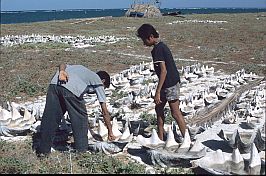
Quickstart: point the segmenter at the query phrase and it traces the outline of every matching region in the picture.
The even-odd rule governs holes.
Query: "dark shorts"
[[[167,88],[161,90],[161,94],[160,97],[162,101],[168,101],[177,100],[179,99],[180,91],[180,83],[177,83],[177,84],[171,87]]]

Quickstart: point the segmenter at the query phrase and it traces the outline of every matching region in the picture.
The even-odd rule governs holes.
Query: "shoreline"
[[[129,10],[130,8],[125,9],[83,9],[61,10],[47,10],[13,11],[1,11],[2,20],[1,21],[1,25],[6,24],[17,24],[21,23],[42,22],[56,21],[76,19],[106,17],[108,16],[117,17],[126,17],[126,10]],[[266,8],[162,8],[160,10],[162,15],[179,11],[181,13],[175,17],[190,15],[201,15],[224,14],[235,14],[262,13],[266,13]],[[29,21],[24,20],[30,20],[31,15],[38,16],[34,18],[39,18],[39,20]],[[77,13],[81,16],[74,16],[78,14],[74,14],[71,16],[67,17],[69,14],[66,13]],[[44,16],[48,14],[39,15],[38,13],[44,13],[52,13],[46,17]],[[12,19],[18,22],[7,21],[4,19]],[[16,16],[16,14],[21,12],[20,16]],[[91,17],[85,15],[91,13]],[[31,13],[36,13],[35,15]],[[100,13],[107,13],[103,14]],[[165,15],[168,16],[170,15]]]
[[[116,19],[117,18],[140,19],[157,19],[168,18],[185,19],[186,17],[197,16],[218,16],[237,15],[253,15],[253,14],[259,18],[266,18],[266,7],[264,12],[252,12],[234,13],[215,13],[207,14],[209,13],[203,14],[181,14],[177,16],[173,16],[169,15],[158,17],[152,17],[148,18],[144,17],[140,18],[141,17],[135,17],[117,16],[110,16],[112,15],[103,16],[80,18],[59,19],[56,19],[44,21],[22,22],[16,23],[0,23],[2,26],[15,25],[22,25],[38,23],[50,23],[59,22],[76,21],[80,21],[82,22],[88,20],[93,20],[91,21],[97,20],[112,19],[112,18]],[[0,34],[1,37],[3,35],[1,34]],[[76,22],[78,23],[80,22]]]

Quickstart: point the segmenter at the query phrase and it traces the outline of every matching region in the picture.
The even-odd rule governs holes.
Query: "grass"
[[[63,153],[56,151],[51,153],[51,156],[40,160],[31,149],[31,141],[32,140],[28,139],[24,141],[14,142],[9,142],[0,140],[0,156],[1,154],[0,163],[0,172],[3,174],[44,174],[48,173],[51,174],[80,173],[85,174],[105,173],[114,174],[118,173],[123,174],[141,173],[145,173],[145,167],[133,161],[129,161],[126,157],[113,156],[109,156],[103,153],[82,153],[80,154],[67,152]]]
[[[0,173],[3,174],[146,174],[145,166],[123,155],[119,155],[113,156],[102,153],[80,153],[64,152],[55,151],[51,153],[49,157],[38,159],[32,149],[32,140],[28,138],[24,141],[11,142],[0,140]],[[192,169],[180,168],[164,168],[154,167],[155,172],[158,174],[193,174]]]
[[[34,44],[28,44],[10,47],[1,47],[0,55],[1,53],[0,73],[2,76],[0,80],[0,96],[5,99],[16,100],[16,96],[22,97],[21,101],[24,101],[33,96],[43,95],[44,94],[50,79],[58,65],[63,62],[71,64],[82,64],[94,70],[105,70],[113,74],[125,69],[131,65],[138,64],[143,61],[151,61],[150,56],[150,52],[151,48],[143,46],[142,42],[135,36],[136,29],[143,23],[150,23],[154,25],[159,32],[163,41],[168,44],[175,58],[188,58],[192,57],[200,62],[216,59],[222,62],[228,63],[235,60],[235,64],[213,66],[217,69],[221,68],[229,72],[234,72],[230,68],[240,69],[243,65],[247,69],[262,75],[266,74],[265,67],[260,64],[265,64],[264,51],[263,47],[266,43],[264,38],[265,32],[264,27],[266,22],[265,18],[255,19],[260,15],[266,14],[264,13],[246,13],[244,14],[217,14],[185,15],[185,18],[172,17],[152,18],[148,19],[136,18],[117,17],[109,19],[102,19],[86,25],[86,21],[74,24],[73,22],[82,21],[78,19],[59,21],[28,23],[16,24],[5,24],[1,25],[1,36],[10,35],[40,34],[45,35],[68,35],[75,36],[79,35],[88,36],[111,35],[119,36],[128,38],[128,40],[109,45],[98,45],[92,48],[80,49],[76,49],[66,44],[58,43]],[[24,80],[34,86],[37,91],[15,92],[19,83],[18,77],[23,77],[28,76]],[[226,21],[229,23],[213,24],[194,23],[174,24],[170,25],[169,23],[178,20],[207,20]],[[186,63],[183,62],[176,62],[179,68]],[[141,57],[135,57],[129,55],[138,55]]]

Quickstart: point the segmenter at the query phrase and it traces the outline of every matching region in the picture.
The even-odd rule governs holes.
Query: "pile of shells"
[[[151,62],[147,63],[142,62],[138,65],[131,66],[125,70],[112,76],[110,88],[106,89],[107,99],[107,106],[112,118],[111,121],[114,135],[117,137],[115,141],[111,142],[107,140],[107,130],[104,124],[99,104],[96,95],[85,95],[86,106],[88,114],[89,124],[89,129],[88,133],[89,141],[89,149],[95,152],[103,152],[107,154],[115,154],[121,152],[128,155],[140,157],[142,162],[163,167],[176,167],[183,163],[188,167],[192,164],[188,161],[194,161],[193,165],[212,173],[216,172],[227,173],[259,173],[264,172],[262,166],[259,171],[254,169],[261,161],[264,162],[266,158],[261,157],[252,165],[253,161],[257,156],[256,151],[260,153],[265,152],[265,83],[264,78],[252,73],[246,73],[244,69],[240,70],[233,74],[227,75],[220,70],[216,71],[211,67],[197,63],[180,69],[181,82],[180,109],[184,117],[187,124],[187,129],[184,137],[180,137],[180,131],[174,123],[169,124],[165,124],[166,139],[160,141],[154,127],[151,123],[141,118],[150,115],[155,117],[154,103],[153,98],[158,81]],[[27,102],[22,105],[16,105],[13,101],[7,109],[0,107],[0,136],[7,136],[12,137],[20,135],[24,132],[29,132],[38,133],[40,122],[44,108],[45,102],[45,95],[32,102]],[[232,153],[226,153],[219,149],[213,150],[206,146],[206,141],[211,140],[211,130],[217,130],[216,136],[232,148]],[[69,140],[72,132],[70,125],[68,114],[66,113],[58,131],[57,142]],[[251,168],[248,172],[244,169],[242,164],[232,168],[228,167],[215,167],[218,165],[226,163],[237,163],[236,158],[241,158],[237,153],[249,154],[250,164],[246,166],[246,162],[244,162],[244,168]],[[243,141],[241,134],[248,134],[252,137],[247,142]],[[214,157],[219,155],[223,158],[221,161],[217,160],[218,163],[212,162]],[[207,135],[203,138],[200,138],[201,135]],[[167,105],[165,109],[170,109]],[[218,128],[215,124],[219,124]]]
[[[0,108],[0,135],[6,136],[10,136],[9,137],[18,135],[22,134],[27,131],[31,129],[33,124],[37,121],[36,120],[35,116],[24,107],[19,107],[16,103],[12,102],[10,105],[10,109],[8,110],[1,107]]]
[[[252,145],[255,144],[256,147],[259,152],[261,151],[265,151],[265,137],[263,137],[262,138],[260,129],[254,130],[251,135],[249,133],[243,134],[239,134],[239,131],[236,129],[233,134],[229,135],[224,133],[222,129],[221,130],[218,135],[220,137],[227,142],[230,147],[234,149],[237,148],[239,149],[240,153],[246,153],[250,151]],[[232,137],[227,137],[230,136]]]
[[[194,19],[196,20],[180,20],[174,21],[170,23],[167,24],[179,24],[194,23],[202,23],[206,24],[211,23],[218,23],[219,24],[224,23],[228,23],[228,21],[221,21],[207,20],[200,20]]]
[[[238,148],[233,149],[233,153],[229,153],[223,152],[220,149],[216,151],[210,152],[207,153],[207,155],[199,159],[192,161],[191,162],[193,166],[194,167],[198,167],[202,168],[210,173],[215,174],[232,175],[230,174],[245,175],[264,175],[265,173],[265,160],[262,160],[254,143],[251,145],[251,149],[247,156],[242,156],[240,153]]]
[[[30,35],[10,35],[4,36],[0,38],[0,46],[10,46],[33,43],[31,44],[42,43],[61,43],[68,44],[74,47],[79,48],[90,47],[95,46],[98,44],[112,44],[117,42],[121,40],[125,40],[128,38],[124,37],[108,36],[104,35],[98,36],[89,36],[89,37],[78,35],[80,36],[62,36],[48,35],[32,34]]]
[[[152,132],[151,136],[147,138],[140,135],[137,136],[136,141],[145,148],[147,153],[147,157],[149,157],[152,162],[153,165],[160,165],[161,167],[178,166],[183,163],[178,162],[178,161],[187,159],[185,160],[197,159],[205,156],[207,151],[207,149],[202,143],[197,140],[195,142],[191,142],[191,139],[188,130],[186,130],[185,135],[181,142],[176,142],[179,141],[175,139],[174,134],[172,127],[168,127],[167,137],[166,141],[164,141],[160,140],[154,128]]]

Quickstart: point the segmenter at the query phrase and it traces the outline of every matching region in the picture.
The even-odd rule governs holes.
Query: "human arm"
[[[114,134],[113,136],[112,128],[110,120],[111,118],[109,113],[105,102],[100,102],[100,104],[102,111],[103,118],[106,126],[108,130],[108,140],[113,141],[115,138]]]
[[[67,65],[63,63],[59,65],[59,80],[61,83],[65,83],[68,82],[69,77],[67,72],[65,71],[67,66]]]
[[[157,86],[155,95],[154,100],[156,104],[160,104],[161,103],[160,94],[161,90],[166,78],[167,71],[166,66],[164,61],[163,61],[159,63],[160,71],[161,69],[160,74],[159,81]]]

